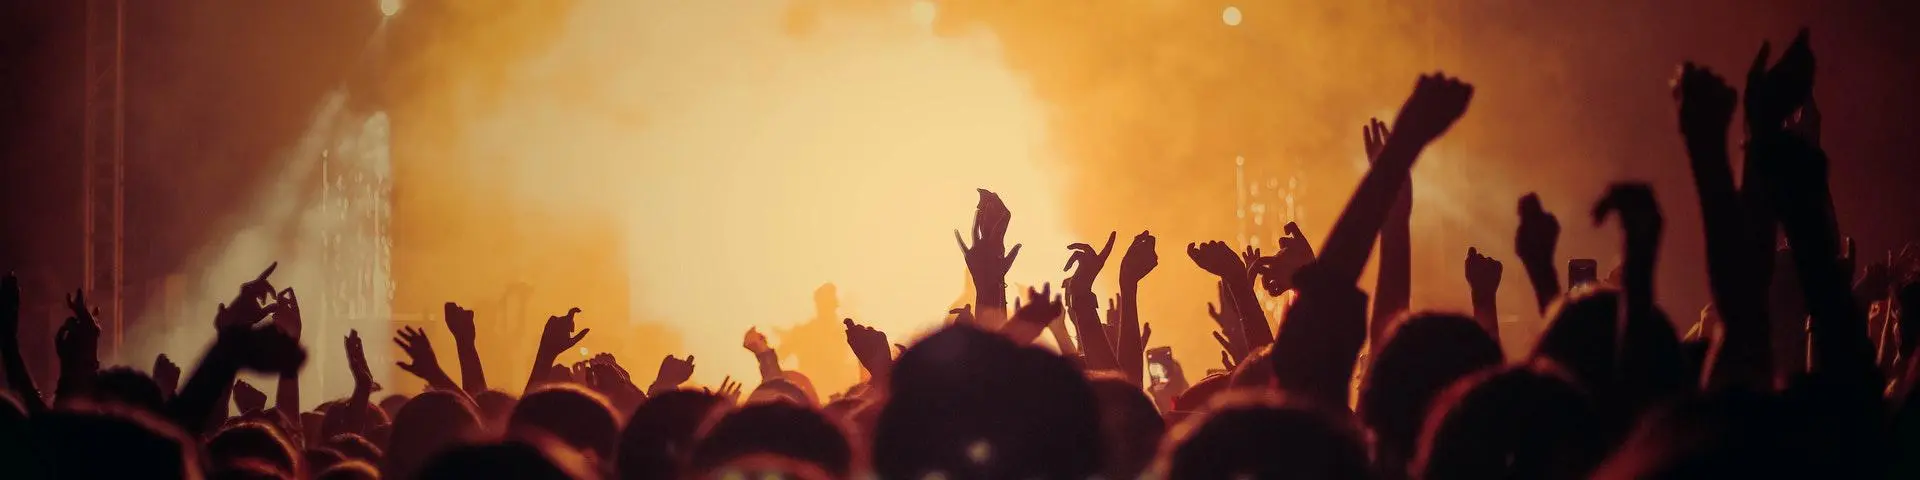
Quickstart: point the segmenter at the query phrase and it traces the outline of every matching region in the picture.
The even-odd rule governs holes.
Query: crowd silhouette
[[[1501,348],[1496,297],[1505,246],[1467,245],[1462,274],[1472,293],[1472,312],[1411,312],[1411,167],[1469,108],[1475,87],[1440,73],[1421,76],[1395,119],[1362,125],[1362,145],[1371,165],[1322,243],[1290,224],[1272,254],[1216,241],[1188,243],[1185,256],[1218,279],[1219,302],[1209,305],[1222,367],[1192,379],[1166,347],[1151,347],[1151,321],[1138,315],[1139,282],[1159,265],[1156,236],[1140,231],[1120,252],[1117,296],[1104,301],[1092,290],[1119,238],[1070,245],[1065,279],[1009,296],[1004,277],[1023,247],[1005,238],[1012,212],[995,193],[982,189],[971,229],[954,232],[972,285],[972,302],[953,309],[950,324],[910,344],[849,318],[837,322],[864,375],[845,392],[817,392],[807,374],[781,367],[781,357],[756,328],[745,332],[741,346],[758,360],[760,378],[690,387],[696,356],[666,356],[644,389],[622,361],[606,353],[569,365],[557,361],[591,332],[574,324],[577,308],[544,321],[521,397],[490,383],[475,344],[476,312],[448,302],[444,317],[461,377],[453,378],[423,329],[404,327],[391,339],[407,357],[395,367],[427,382],[423,393],[379,392],[357,331],[335,346],[301,345],[302,308],[293,289],[272,286],[270,265],[217,311],[216,335],[189,373],[162,354],[149,371],[99,365],[99,327],[83,294],[67,296],[71,315],[52,338],[60,370],[52,395],[42,395],[21,356],[18,318],[23,285],[10,274],[0,286],[0,352],[8,387],[0,406],[0,478],[557,478],[1210,479],[1245,478],[1914,478],[1920,475],[1920,416],[1911,404],[1920,327],[1905,324],[1903,305],[1920,301],[1920,250],[1863,263],[1835,221],[1813,90],[1814,56],[1804,30],[1776,61],[1763,43],[1739,92],[1709,69],[1685,63],[1672,86],[1676,116],[1700,202],[1712,299],[1688,328],[1679,328],[1653,294],[1665,218],[1647,184],[1616,183],[1587,210],[1594,224],[1617,223],[1623,236],[1620,270],[1602,279],[1591,261],[1572,261],[1565,286],[1554,256],[1561,222],[1534,194],[1518,199],[1513,248],[1548,326],[1525,357],[1508,358]],[[352,395],[307,408],[299,404],[298,380],[308,348],[345,348],[353,382]],[[1255,289],[1290,301],[1274,329]],[[1744,113],[1737,181],[1728,131],[1736,113]],[[235,378],[242,370],[278,376],[273,394]],[[1372,290],[1357,285],[1378,238],[1379,272]],[[829,289],[808,331],[834,328]],[[1047,333],[1058,347],[1035,345]]]

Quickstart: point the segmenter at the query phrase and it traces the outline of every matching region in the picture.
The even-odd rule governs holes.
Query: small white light
[[[1223,23],[1229,26],[1238,26],[1242,20],[1242,13],[1236,6],[1228,6],[1223,10],[1222,17]]]
[[[401,6],[400,0],[379,0],[379,7],[383,16],[391,17],[397,14]]]

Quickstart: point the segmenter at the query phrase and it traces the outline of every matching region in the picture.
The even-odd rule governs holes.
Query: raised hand
[[[1105,244],[1100,250],[1096,251],[1089,245],[1084,243],[1076,243],[1069,245],[1068,249],[1072,252],[1063,270],[1072,272],[1067,281],[1084,288],[1089,288],[1110,257],[1111,251],[1117,236],[1117,232],[1111,232]],[[1077,270],[1073,269],[1076,263],[1081,267]]]
[[[1156,238],[1147,231],[1142,231],[1132,241],[1122,259],[1120,280],[1124,284],[1136,284],[1157,266]]]
[[[1471,288],[1476,292],[1492,292],[1497,290],[1502,275],[1503,265],[1497,260],[1479,253],[1476,248],[1470,247],[1465,262],[1465,274]]]
[[[737,404],[742,391],[742,382],[732,381],[730,376],[724,377],[719,389],[713,393],[724,399],[727,405]]]
[[[102,330],[94,319],[98,309],[89,309],[84,297],[84,292],[76,292],[65,299],[71,315],[56,332],[56,351],[61,361],[63,377],[74,372],[66,371],[70,368],[78,368],[90,371],[98,368],[98,340]]]
[[[459,391],[459,387],[454,383],[437,362],[437,357],[424,331],[414,327],[405,327],[398,331],[393,341],[411,359],[411,363],[397,361],[396,366],[424,380],[433,387]]]
[[[1680,75],[1673,89],[1674,98],[1678,106],[1679,127],[1684,138],[1691,144],[1697,142],[1714,142],[1723,149],[1727,133],[1736,104],[1738,95],[1725,81],[1711,70],[1688,62],[1683,65]]]
[[[1190,243],[1187,249],[1187,254],[1197,266],[1217,276],[1227,279],[1246,279],[1249,271],[1239,254],[1222,241],[1210,241],[1198,244]]]
[[[1009,249],[1005,248],[1004,236],[1012,215],[997,194],[983,189],[978,189],[979,197],[972,234],[973,245],[968,247],[966,237],[956,230],[955,237],[964,257],[974,284],[976,295],[976,319],[989,327],[997,327],[1005,318],[1005,275],[1018,255],[1021,245],[1015,244]]]
[[[1370,118],[1368,124],[1362,126],[1364,151],[1370,164],[1376,160],[1385,147],[1390,132],[1385,124],[1376,118]]]
[[[1752,135],[1757,136],[1778,132],[1785,127],[1785,121],[1811,97],[1816,62],[1810,47],[1808,30],[1802,29],[1777,63],[1771,68],[1766,67],[1770,54],[1770,45],[1764,41],[1748,72],[1745,102],[1747,123]]]
[[[618,365],[617,361],[611,354],[601,353],[594,356],[587,364],[584,383],[593,390],[607,396],[619,411],[630,411],[645,399],[645,395],[631,380],[630,374],[623,368]]]
[[[948,314],[954,315],[952,322],[957,324],[968,325],[975,324],[971,303],[948,310]],[[1016,310],[1019,308],[1016,305]]]
[[[1401,109],[1392,126],[1392,134],[1382,146],[1383,152],[1396,144],[1417,148],[1422,147],[1436,139],[1453,125],[1464,113],[1474,93],[1473,86],[1437,72],[1419,77],[1413,92]],[[1383,159],[1389,156],[1379,155]]]
[[[1217,282],[1219,308],[1212,303],[1208,303],[1208,315],[1220,328],[1212,334],[1221,345],[1223,354],[1237,360],[1244,357],[1249,351],[1248,344],[1242,332],[1242,323],[1237,308],[1237,304],[1225,282]]]
[[[755,355],[763,354],[772,350],[765,335],[757,331],[757,327],[751,327],[744,333],[742,347]]]
[[[1018,344],[1024,345],[1029,344],[1047,327],[1060,319],[1064,312],[1064,306],[1060,297],[1052,292],[1049,283],[1043,283],[1041,289],[1027,288],[1025,303],[1016,300],[1017,307],[1009,321],[1002,329],[1003,334]],[[1062,345],[1062,352],[1068,351],[1073,345]]]
[[[216,328],[223,329],[234,328],[254,325],[272,313],[271,304],[266,302],[275,297],[276,291],[267,279],[277,268],[277,262],[273,262],[255,278],[241,285],[239,291],[230,303],[218,305],[215,321]]]
[[[473,311],[465,308],[454,302],[446,302],[443,309],[444,315],[444,321],[450,334],[457,343],[470,343],[474,341],[476,336],[476,330]]]
[[[239,409],[242,414],[252,414],[264,410],[267,398],[266,394],[243,380],[237,380],[233,386],[232,394],[234,403]]]
[[[1595,206],[1592,212],[1593,221],[1597,225],[1602,224],[1611,215],[1618,212],[1626,233],[1628,248],[1657,248],[1659,239],[1664,227],[1664,220],[1651,188],[1644,184],[1628,184],[1615,184]]]
[[[180,367],[170,360],[166,354],[159,354],[156,358],[151,371],[152,376],[165,398],[171,398],[178,390],[181,373]]]
[[[561,354],[577,345],[588,333],[591,329],[580,329],[575,333],[575,316],[582,311],[576,307],[570,309],[566,315],[550,317],[544,327],[538,350],[539,359],[544,360],[535,364],[540,365],[548,365]]]
[[[1470,247],[1465,262],[1465,271],[1472,298],[1475,320],[1491,334],[1498,338],[1498,317],[1497,294],[1504,266],[1497,260],[1481,254],[1476,248]]]
[[[357,395],[363,390],[369,393],[379,390],[378,385],[374,383],[369,365],[366,357],[362,340],[354,328],[345,339],[344,343],[349,369],[354,381],[354,390]]]
[[[476,326],[474,320],[474,312],[453,302],[446,302],[443,306],[444,322],[454,340],[462,375],[461,386],[468,395],[476,395],[487,390],[488,386],[484,371],[477,348],[476,339]]]
[[[883,383],[890,373],[892,362],[892,345],[888,340],[886,333],[864,325],[857,324],[849,317],[843,320],[847,343],[861,365],[867,369],[876,384]]]
[[[662,359],[657,372],[656,378],[650,391],[658,391],[654,389],[672,389],[688,381],[693,373],[695,366],[695,358],[692,354],[682,360],[668,354]]]
[[[1310,243],[1295,222],[1290,222],[1283,227],[1286,235],[1279,239],[1279,250],[1276,255],[1259,259],[1251,268],[1268,294],[1272,296],[1277,296],[1293,288],[1293,275],[1302,267],[1312,262],[1315,258],[1313,249]]]
[[[1519,222],[1514,238],[1515,250],[1532,284],[1539,312],[1544,314],[1553,299],[1559,295],[1561,290],[1558,271],[1554,262],[1557,243],[1561,228],[1557,218],[1543,209],[1537,194],[1529,192],[1519,200],[1518,208]]]
[[[1520,220],[1514,239],[1516,254],[1526,263],[1537,263],[1552,266],[1561,227],[1556,217],[1544,210],[1537,194],[1529,193],[1520,199],[1518,209]]]

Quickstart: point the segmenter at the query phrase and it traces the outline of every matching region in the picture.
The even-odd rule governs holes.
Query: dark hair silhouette
[[[568,383],[548,385],[524,396],[513,409],[507,425],[509,435],[523,435],[531,429],[551,435],[572,447],[584,450],[602,460],[609,460],[613,458],[620,429],[618,418],[608,401],[597,393],[578,385]]]
[[[403,406],[393,422],[391,436],[385,447],[381,467],[382,478],[412,478],[429,457],[478,433],[480,429],[479,420],[468,402],[454,393],[442,391],[428,391],[412,399]]]
[[[854,464],[854,451],[842,426],[813,408],[788,402],[764,402],[743,407],[713,418],[700,428],[699,441],[690,454],[688,463],[694,473],[708,472],[739,458],[755,454],[772,454],[810,463],[837,477],[848,477]]]
[[[346,456],[335,449],[324,447],[309,447],[302,452],[303,466],[308,474],[312,475],[338,464],[347,460]]]
[[[1164,443],[1160,471],[1169,479],[1292,478],[1323,479],[1361,479],[1370,477],[1367,455],[1357,430],[1346,421],[1325,416],[1325,409],[1291,405],[1277,395],[1252,392],[1235,392],[1217,400],[1214,406],[1175,429]]]
[[[486,390],[473,397],[483,423],[487,428],[495,430],[504,429],[507,420],[512,413],[518,400],[507,393],[496,390]]]
[[[278,429],[263,421],[249,420],[227,426],[214,434],[206,443],[206,452],[212,464],[217,470],[240,464],[244,459],[262,462],[284,475],[294,475],[302,471],[293,447],[280,433]]]
[[[1537,361],[1501,369],[1481,371],[1458,381],[1435,399],[1411,471],[1420,479],[1531,478],[1583,478],[1599,460],[1606,447],[1595,434],[1594,422],[1599,418],[1591,397],[1565,374],[1547,362]]]
[[[89,396],[99,402],[124,404],[157,413],[164,412],[165,398],[158,384],[147,374],[125,367],[113,367],[99,371],[94,378]]]
[[[722,400],[718,396],[694,390],[682,389],[654,395],[643,402],[631,415],[619,441],[616,462],[619,478],[633,480],[678,477],[679,456],[692,449],[697,430],[714,409],[721,408]]]
[[[1102,473],[1105,478],[1122,479],[1138,478],[1150,465],[1156,455],[1161,438],[1166,430],[1166,424],[1148,396],[1138,387],[1125,378],[1113,375],[1099,375],[1091,378],[1090,383],[1099,409],[1104,449],[1108,452]]]
[[[881,411],[873,445],[874,468],[881,478],[919,478],[935,471],[951,478],[1083,478],[1098,472],[1102,459],[1098,416],[1091,387],[1069,361],[1042,349],[1015,345],[1002,336],[962,324],[942,329],[912,346],[896,360],[890,384],[891,397]]]
[[[1641,328],[1627,328],[1629,336],[1616,343],[1620,297],[1618,290],[1604,288],[1580,288],[1562,298],[1547,313],[1552,322],[1542,334],[1532,354],[1533,358],[1548,360],[1559,366],[1592,395],[1601,409],[1599,414],[1609,419],[1597,424],[1609,442],[1617,441],[1643,409],[1690,387],[1687,363],[1676,333],[1665,315],[1655,310],[1656,319],[1636,322]],[[1633,352],[1628,358],[1621,359],[1618,352]]]
[[[377,480],[381,478],[377,469],[372,465],[366,462],[358,460],[348,460],[332,466],[313,476],[314,480]]]
[[[374,464],[380,463],[384,455],[381,449],[372,442],[364,437],[356,434],[340,434],[325,440],[324,446],[338,452],[348,459],[355,459]]]
[[[586,477],[588,473],[583,466],[555,458],[554,449],[540,446],[543,442],[528,439],[455,446],[433,456],[422,468],[417,478],[424,480],[455,480],[481,478],[505,478],[539,480],[568,480]]]
[[[387,417],[397,416],[398,411],[412,398],[407,395],[395,393],[384,396],[377,403],[377,405]]]
[[[1359,391],[1356,414],[1375,434],[1375,447],[1381,469],[1390,472],[1404,471],[1415,452],[1416,443],[1433,399],[1450,384],[1476,371],[1500,365],[1504,360],[1500,345],[1481,325],[1471,318],[1463,315],[1430,312],[1407,315],[1395,321],[1369,365]]]
[[[76,404],[68,411],[47,412],[27,418],[25,434],[28,439],[24,448],[7,450],[4,464],[25,469],[20,478],[102,478],[188,479],[200,477],[197,445],[176,428],[141,410],[103,405]]]

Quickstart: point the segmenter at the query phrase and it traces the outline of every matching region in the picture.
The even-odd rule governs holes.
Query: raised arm
[[[1373,307],[1369,325],[1369,337],[1375,340],[1370,344],[1375,350],[1383,346],[1386,330],[1394,319],[1409,308],[1411,297],[1411,260],[1410,217],[1412,201],[1411,181],[1402,181],[1392,207],[1388,212],[1386,220],[1380,228],[1380,260],[1373,297]],[[1385,124],[1376,119],[1370,119],[1369,125],[1362,127],[1369,163],[1375,162],[1384,148],[1390,132]]]
[[[0,363],[4,363],[9,388],[17,395],[26,408],[29,415],[36,415],[46,410],[46,403],[34,383],[30,372],[24,363],[18,335],[20,300],[20,293],[17,277],[10,272],[0,279]]]
[[[1250,251],[1250,255],[1243,256],[1222,242],[1214,241],[1201,244],[1189,244],[1187,254],[1197,265],[1218,277],[1232,297],[1232,304],[1239,321],[1239,326],[1247,352],[1253,352],[1272,343],[1273,334],[1261,305],[1253,289],[1254,270],[1246,264],[1249,259],[1258,258],[1257,251]]]
[[[1086,243],[1076,243],[1067,247],[1073,252],[1063,270],[1072,272],[1063,285],[1067,299],[1068,317],[1073,323],[1079,336],[1079,345],[1085,357],[1087,370],[1121,370],[1112,340],[1107,337],[1105,328],[1098,315],[1099,297],[1092,292],[1091,285],[1109,258],[1118,233],[1110,233],[1107,243],[1098,252]]]
[[[565,316],[553,316],[548,319],[543,329],[525,391],[531,391],[545,382],[550,367],[560,354],[578,344],[588,333],[591,329],[581,329],[575,333],[575,316],[582,311],[578,307],[570,309]]]
[[[1340,215],[1326,241],[1322,243],[1317,262],[1329,281],[1351,283],[1358,279],[1373,247],[1373,238],[1379,233],[1409,176],[1410,169],[1425,147],[1442,134],[1463,114],[1473,94],[1473,87],[1438,73],[1420,78],[1412,95],[1399,113],[1381,150]]]
[[[1005,250],[1005,233],[1010,222],[1010,211],[996,193],[983,189],[978,189],[979,198],[972,233],[973,247],[968,247],[965,236],[956,230],[955,236],[969,269],[976,295],[974,319],[981,328],[991,330],[999,328],[1008,317],[1006,294],[1005,275],[1018,254],[1022,245],[1017,244]]]
[[[1503,264],[1497,260],[1482,254],[1470,246],[1465,263],[1466,279],[1470,288],[1474,319],[1496,339],[1499,339],[1497,292],[1503,275]]]
[[[757,327],[750,327],[743,337],[743,347],[755,356],[757,365],[763,382],[780,379],[784,376],[784,372],[779,363],[779,357],[777,353],[769,344],[764,334],[757,331]],[[689,355],[689,362],[693,358]]]
[[[1771,388],[1772,361],[1766,298],[1769,272],[1759,270],[1770,266],[1771,243],[1761,243],[1748,219],[1755,216],[1746,209],[1735,186],[1727,146],[1727,137],[1737,93],[1712,71],[1689,63],[1684,65],[1674,92],[1677,103],[1680,128],[1686,147],[1702,214],[1710,290],[1715,310],[1720,314],[1718,340],[1714,344],[1702,372],[1702,384],[1714,388],[1737,385],[1756,388]]]
[[[277,380],[275,396],[275,412],[284,419],[283,423],[297,429],[300,424],[300,394],[298,370],[281,373]],[[303,319],[294,288],[289,287],[275,295],[279,308],[273,315],[273,323],[288,338],[299,340],[303,329]]]
[[[1815,62],[1806,31],[1802,31],[1773,68],[1764,70],[1767,52],[1764,46],[1749,75],[1747,102],[1751,132],[1748,170],[1757,172],[1770,188],[1767,197],[1786,234],[1811,322],[1812,345],[1810,370],[1818,374],[1841,374],[1846,378],[1868,378],[1874,370],[1871,347],[1866,334],[1862,311],[1850,293],[1851,274],[1840,263],[1841,244],[1828,181],[1828,162],[1825,154],[1812,140],[1786,130],[1785,120],[1808,103],[1811,96]]]
[[[1050,284],[1043,284],[1042,288],[1037,290],[1029,287],[1026,294],[1027,301],[1024,305],[1016,298],[1014,314],[1000,331],[1016,344],[1025,345],[1032,343],[1039,335],[1042,330],[1047,330],[1059,325],[1064,308],[1059,296],[1051,292]],[[1064,333],[1064,329],[1059,329],[1055,339],[1063,355],[1071,356],[1076,354],[1071,338]]]
[[[1592,210],[1593,221],[1597,226],[1612,216],[1618,216],[1625,232],[1625,259],[1622,271],[1621,305],[1614,343],[1618,378],[1625,384],[1645,389],[1636,393],[1644,395],[1665,395],[1686,384],[1680,377],[1678,351],[1661,351],[1646,340],[1663,336],[1670,342],[1674,340],[1673,328],[1657,311],[1654,299],[1654,269],[1657,264],[1659,243],[1664,227],[1664,219],[1651,188],[1643,184],[1623,183],[1614,185]]]
[[[869,385],[888,385],[893,361],[892,352],[893,347],[885,333],[868,326],[860,325],[849,318],[843,320],[848,345],[860,363],[870,374]]]
[[[55,342],[60,368],[60,376],[57,380],[55,402],[59,404],[79,397],[84,392],[89,391],[99,367],[98,352],[98,342],[101,330],[96,320],[97,309],[90,309],[86,303],[83,292],[76,292],[65,299],[71,314],[57,332]]]
[[[441,389],[463,394],[460,386],[456,384],[438,363],[437,357],[424,330],[413,327],[404,327],[397,331],[393,341],[410,359],[412,363],[395,361],[397,367],[424,380],[430,389]]]
[[[218,426],[227,407],[227,395],[239,371],[244,368],[270,373],[296,372],[307,358],[297,339],[288,336],[276,325],[256,325],[281,306],[276,302],[267,302],[275,298],[275,290],[266,280],[277,267],[275,262],[254,279],[241,285],[233,301],[219,306],[214,320],[217,337],[176,396],[167,404],[168,416],[189,433],[196,434]]]
[[[663,358],[659,367],[654,381],[648,389],[648,395],[656,395],[676,389],[682,384],[689,380],[695,368],[693,355],[689,355],[684,360],[668,355]]]
[[[1520,220],[1515,236],[1515,250],[1528,276],[1540,314],[1544,315],[1554,299],[1558,297],[1562,291],[1555,260],[1555,252],[1560,231],[1560,226],[1556,217],[1544,210],[1537,194],[1529,193],[1520,199],[1518,209]]]
[[[1295,284],[1300,296],[1275,342],[1272,364],[1281,388],[1310,397],[1330,409],[1345,409],[1354,363],[1367,334],[1367,295],[1354,285],[1370,253],[1371,244],[1419,152],[1453,124],[1464,112],[1473,92],[1472,86],[1438,74],[1421,77],[1407,103],[1403,106],[1383,149],[1345,208],[1316,261],[1295,274]]]
[[[1139,318],[1138,303],[1139,282],[1157,266],[1156,239],[1147,231],[1143,231],[1134,238],[1122,260],[1120,282],[1120,314],[1118,319],[1109,319],[1119,323],[1117,348],[1120,368],[1134,384],[1144,386],[1145,343],[1151,329],[1143,333],[1143,326]]]
[[[474,320],[474,312],[453,302],[447,302],[444,306],[444,318],[450,334],[454,339],[462,376],[461,386],[470,395],[476,395],[489,389],[476,344],[476,332]]]

